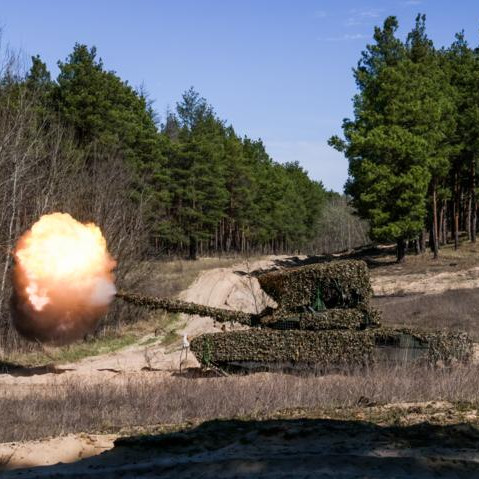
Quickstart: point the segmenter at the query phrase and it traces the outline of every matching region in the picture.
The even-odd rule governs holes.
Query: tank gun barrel
[[[251,326],[257,325],[259,321],[259,315],[255,314],[247,313],[202,305],[171,298],[161,298],[145,296],[138,294],[123,292],[117,292],[116,297],[134,305],[145,307],[151,309],[158,309],[173,313],[182,313],[190,315],[197,315],[205,317],[211,317],[220,322],[228,322],[232,321]]]
[[[281,329],[325,330],[330,329],[363,329],[367,327],[376,327],[378,323],[378,314],[373,308],[339,309],[334,309],[321,311],[305,310],[301,312],[280,312],[269,307],[257,314],[230,310],[202,305],[171,298],[162,298],[146,296],[134,293],[118,292],[116,296],[128,303],[151,309],[158,309],[173,313],[180,313],[214,318],[217,322],[236,322],[248,326]]]

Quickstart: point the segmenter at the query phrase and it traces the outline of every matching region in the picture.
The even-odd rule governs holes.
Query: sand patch
[[[102,435],[82,434],[80,435],[71,435],[36,441],[30,441],[22,443],[6,443],[0,444],[0,469],[15,469],[75,462],[101,453],[113,447],[116,436],[112,435]]]

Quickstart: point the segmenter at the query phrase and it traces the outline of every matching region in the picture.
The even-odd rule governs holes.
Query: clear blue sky
[[[347,176],[347,161],[327,145],[328,136],[339,132],[342,119],[352,115],[351,99],[355,91],[351,68],[356,65],[361,51],[371,39],[374,25],[380,25],[387,15],[396,15],[399,19],[401,36],[412,28],[417,12],[426,13],[429,34],[437,46],[451,44],[455,32],[465,29],[467,40],[474,46],[479,45],[479,0],[373,0],[369,1],[349,0],[88,0],[75,1],[59,0],[0,0],[0,24],[3,28],[3,43],[22,50],[26,55],[39,54],[56,76],[56,60],[67,58],[75,42],[96,46],[106,68],[116,72],[134,86],[144,85],[155,103],[156,110],[162,115],[167,107],[174,107],[182,92],[192,85],[214,106],[219,116],[232,123],[239,134],[263,139],[270,155],[279,162],[299,160],[314,179],[321,180],[327,188],[341,191]]]

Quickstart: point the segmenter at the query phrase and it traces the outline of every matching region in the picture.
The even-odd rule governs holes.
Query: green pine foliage
[[[200,254],[215,252],[278,252],[297,251],[307,248],[318,234],[320,214],[327,196],[322,184],[311,180],[298,162],[281,165],[271,160],[261,141],[239,136],[231,125],[219,118],[211,105],[192,88],[185,92],[173,111],[167,112],[165,121],[160,124],[146,95],[134,89],[114,72],[106,70],[94,47],[77,44],[66,60],[58,63],[60,72],[56,80],[52,80],[49,72],[39,56],[32,57],[32,67],[25,78],[12,82],[23,83],[38,97],[43,116],[58,119],[72,129],[79,149],[91,153],[91,162],[101,161],[102,151],[107,156],[116,155],[125,165],[131,174],[130,193],[149,232],[149,254],[179,254],[194,259]]]
[[[421,84],[421,79],[413,80],[412,76],[416,69],[408,57],[406,47],[394,36],[398,25],[394,16],[386,20],[383,29],[376,28],[374,37],[376,44],[367,47],[355,72],[356,81],[360,91],[355,100],[355,120],[345,122],[344,127],[346,143],[336,145],[343,149],[350,162],[350,179],[346,187],[360,213],[370,220],[372,236],[380,240],[392,240],[402,243],[418,234],[422,227],[426,211],[426,194],[430,176],[427,166],[428,143],[421,132],[409,127],[411,123],[416,128],[416,118],[424,114],[421,102],[417,102],[418,88],[411,88],[411,81]]]
[[[318,231],[318,215],[326,194],[322,185],[311,180],[298,163],[281,165],[273,161],[266,152],[262,142],[238,137],[233,128],[217,117],[212,107],[193,88],[184,93],[182,101],[177,104],[176,112],[168,114],[166,123],[162,126],[161,135],[166,138],[170,145],[167,157],[167,165],[170,181],[167,187],[170,199],[168,220],[163,223],[163,243],[173,249],[187,249],[191,258],[195,258],[199,249],[225,252],[272,251],[289,251],[305,247]]]
[[[460,227],[468,228],[470,238],[475,240],[475,212],[477,208],[475,198],[476,157],[478,148],[477,133],[479,98],[477,92],[477,71],[478,52],[469,48],[460,34],[450,49],[436,50],[431,40],[426,36],[425,15],[417,15],[415,26],[403,43],[397,36],[398,23],[396,17],[388,17],[381,28],[375,27],[373,43],[367,46],[354,72],[358,90],[354,100],[354,118],[345,120],[343,124],[344,139],[335,136],[330,139],[330,144],[345,154],[349,161],[349,178],[345,188],[360,215],[370,221],[372,239],[397,242],[398,261],[403,261],[407,242],[415,241],[419,248],[425,227],[430,230],[430,247],[437,258],[439,245],[448,241],[448,225],[452,225],[457,247]]]

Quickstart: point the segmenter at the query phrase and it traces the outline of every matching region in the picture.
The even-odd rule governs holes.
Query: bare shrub
[[[328,199],[322,211],[320,222],[319,234],[312,243],[312,249],[314,252],[331,253],[349,250],[369,243],[369,226],[367,222],[359,218],[355,213],[353,208],[348,203],[346,196],[336,196]]]

